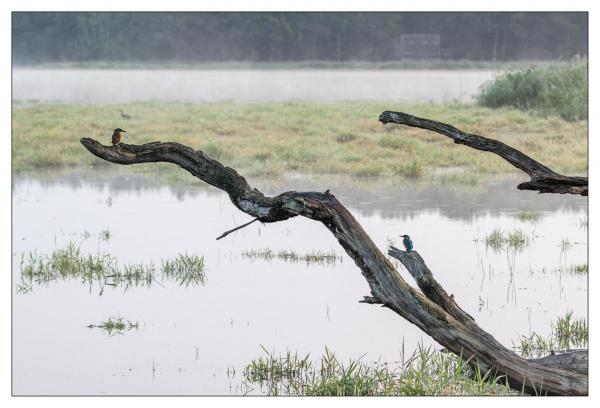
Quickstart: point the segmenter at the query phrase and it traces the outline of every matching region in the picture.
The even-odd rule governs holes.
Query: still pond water
[[[344,360],[365,355],[362,361],[398,361],[403,341],[408,354],[420,343],[438,347],[428,336],[387,309],[357,303],[370,289],[356,266],[322,224],[301,218],[264,226],[256,223],[216,242],[222,232],[249,219],[231,205],[226,194],[206,185],[171,187],[141,174],[97,170],[13,178],[13,393],[18,394],[166,394],[223,395],[262,392],[243,385],[242,371],[250,360],[264,355],[261,345],[277,354],[290,350],[319,357],[327,347]],[[348,207],[383,251],[389,237],[398,241],[398,234],[408,233],[438,280],[484,328],[507,346],[532,330],[548,335],[551,320],[571,309],[576,316],[587,317],[587,275],[565,273],[565,265],[587,264],[587,199],[573,196],[545,195],[515,190],[515,177],[476,187],[436,186],[362,182],[343,178],[291,176],[281,180],[249,179],[252,185],[271,195],[288,189],[324,191],[328,187]],[[71,279],[33,285],[29,293],[17,293],[21,255],[33,250],[46,255],[74,240],[85,253],[107,252],[118,259],[119,264],[155,262],[185,253],[205,256],[206,284],[185,287],[168,280],[146,287],[101,287]],[[301,254],[318,250],[335,252],[342,260],[328,265],[247,259],[242,251],[265,248],[293,250]],[[522,252],[486,249],[485,236],[497,227],[509,232],[518,228],[534,239]],[[121,317],[139,323],[139,328],[111,336],[101,330],[86,328],[111,317]],[[542,216],[538,223],[520,222],[514,215],[523,211],[538,211]],[[98,238],[103,229],[111,232],[107,242]],[[568,239],[572,245],[561,251],[562,239]],[[400,268],[401,275],[413,285],[409,274]]]

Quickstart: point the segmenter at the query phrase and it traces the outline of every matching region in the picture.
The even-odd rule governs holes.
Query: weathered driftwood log
[[[296,216],[303,216],[323,223],[358,266],[370,286],[372,303],[382,304],[417,326],[446,348],[478,365],[483,372],[491,370],[497,375],[504,376],[512,388],[532,393],[543,393],[563,395],[588,395],[588,376],[578,372],[530,362],[504,347],[469,318],[464,317],[450,308],[451,314],[404,281],[395,269],[391,262],[376,246],[348,210],[330,193],[289,191],[270,198],[249,185],[247,181],[233,169],[225,166],[201,152],[180,144],[155,142],[143,145],[129,145],[105,146],[90,138],[85,138],[80,141],[92,154],[110,162],[127,165],[152,162],[170,162],[178,165],[200,179],[227,192],[233,204],[242,211],[266,223],[281,221]]]
[[[473,318],[458,306],[451,294],[450,297],[440,284],[435,279],[432,273],[425,263],[423,259],[417,251],[403,251],[391,245],[387,254],[399,260],[413,277],[424,295],[443,309],[455,318],[466,324],[471,324],[476,326],[476,330],[480,330],[483,335],[491,336],[476,325]],[[587,375],[588,373],[588,354],[587,350],[579,350],[577,351],[567,352],[535,359],[528,359],[529,362],[540,365],[576,372]]]
[[[405,267],[413,277],[423,293],[428,298],[454,317],[463,322],[473,322],[474,320],[470,315],[460,308],[454,300],[452,296],[448,296],[447,292],[443,288],[434,278],[433,275],[417,251],[411,251],[409,252],[401,250],[391,245],[388,251],[388,255],[400,260]]]
[[[475,149],[495,153],[530,176],[530,181],[519,184],[517,188],[523,190],[533,190],[542,193],[567,193],[588,196],[588,177],[566,176],[559,174],[516,149],[496,140],[464,132],[450,125],[427,119],[416,117],[402,112],[384,111],[378,119],[383,123],[394,123],[433,131],[449,137],[457,144],[463,144]]]

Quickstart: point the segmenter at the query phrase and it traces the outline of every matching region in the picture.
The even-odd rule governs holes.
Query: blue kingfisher
[[[403,236],[403,244],[406,250],[406,252],[411,252],[413,249],[413,243],[409,236],[407,235],[401,235],[402,238]]]

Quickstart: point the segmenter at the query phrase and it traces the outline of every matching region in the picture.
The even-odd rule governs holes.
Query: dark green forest
[[[498,61],[529,59],[566,59],[576,55],[587,55],[588,13],[493,13],[489,12],[415,13],[400,12],[388,13],[258,12],[250,13],[128,13],[124,12],[102,13],[15,12],[12,16],[13,61],[17,64],[32,64],[48,62],[111,61],[185,61],[204,62],[227,61],[300,61],[317,60],[340,61],[388,61],[401,59],[397,49],[397,40],[401,34],[438,34],[440,39],[438,59],[454,60],[459,59]]]

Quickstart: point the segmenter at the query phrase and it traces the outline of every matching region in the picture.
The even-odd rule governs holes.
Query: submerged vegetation
[[[390,364],[379,362],[371,365],[359,359],[351,359],[347,362],[340,361],[329,349],[325,348],[325,354],[314,362],[309,355],[303,356],[289,352],[283,356],[276,356],[262,347],[267,355],[251,361],[244,370],[244,378],[251,384],[258,386],[269,395],[345,396],[397,395],[506,395],[511,393],[507,386],[502,384],[502,379],[470,367],[468,361],[449,353],[435,351],[431,348],[419,347],[414,354],[407,358],[402,357],[401,361]]]
[[[286,262],[297,263],[315,264],[332,265],[338,262],[342,262],[342,257],[338,255],[333,251],[314,251],[303,254],[298,253],[293,250],[284,250],[274,251],[269,248],[259,249],[244,250],[241,255],[252,260],[259,259],[270,261],[275,259],[282,260]]]
[[[34,284],[45,285],[57,280],[76,279],[90,286],[97,284],[100,288],[100,295],[106,286],[130,288],[131,287],[145,286],[149,287],[155,282],[159,282],[157,269],[152,262],[146,264],[142,263],[126,264],[119,266],[115,257],[105,253],[83,254],[78,246],[71,241],[65,248],[57,249],[49,255],[32,252],[21,254],[20,272],[21,278],[17,285],[17,292],[24,293],[31,291]],[[162,260],[162,272],[160,276],[177,281],[181,285],[204,285],[206,278],[205,273],[204,258],[196,255],[179,254],[175,259]]]
[[[557,115],[568,121],[577,121],[587,119],[588,71],[587,59],[577,59],[568,64],[561,64],[542,66],[536,66],[524,69],[510,71],[485,84],[478,99],[481,105],[494,108],[498,107],[509,106],[544,116]]]
[[[119,334],[124,334],[125,331],[129,331],[133,329],[137,330],[139,327],[139,323],[137,322],[134,323],[121,317],[114,318],[110,317],[108,320],[104,321],[99,324],[89,324],[87,327],[91,329],[96,328],[101,329],[110,335]]]
[[[81,151],[80,138],[86,136],[109,144],[112,130],[118,123],[128,131],[123,142],[139,144],[158,140],[180,142],[200,150],[247,175],[275,176],[287,172],[330,174],[345,174],[360,177],[385,177],[416,180],[436,177],[438,169],[458,169],[466,175],[477,174],[479,180],[487,175],[519,171],[500,158],[451,143],[446,137],[428,131],[391,124],[383,125],[376,120],[381,112],[389,109],[398,110],[452,124],[464,130],[499,140],[521,150],[559,172],[571,174],[586,174],[587,122],[568,122],[558,117],[542,118],[511,108],[491,109],[475,105],[392,102],[300,102],[246,103],[219,102],[211,103],[168,103],[150,102],[116,105],[48,104],[15,101],[13,112],[13,137],[12,162],[14,171],[25,171],[52,167],[82,165],[107,166],[107,163]],[[132,171],[174,173],[173,181],[192,183],[195,179],[166,163],[137,165]],[[133,118],[123,124],[118,109],[124,109]],[[454,174],[443,181],[463,183],[464,178]]]
[[[527,358],[534,357],[542,357],[551,353],[568,351],[577,348],[586,348],[588,344],[588,325],[586,319],[573,317],[573,311],[568,311],[565,315],[558,318],[551,324],[552,332],[549,336],[544,336],[534,332],[526,336],[521,336],[518,343],[514,347],[522,356]]]

